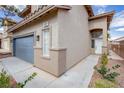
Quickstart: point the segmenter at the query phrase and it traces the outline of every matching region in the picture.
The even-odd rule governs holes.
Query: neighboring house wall
[[[88,28],[88,15],[86,11],[86,10],[83,5],[77,6],[75,5],[70,7],[72,7],[72,9],[68,11],[63,10],[59,10],[58,18],[59,26],[59,47],[62,48],[66,48],[66,69],[68,69],[74,65],[75,64],[79,62],[85,57],[89,55],[92,52],[90,51],[91,45],[90,34]]]
[[[11,46],[10,41],[11,43],[11,37],[9,37],[9,33],[6,32],[7,30],[10,26],[4,26],[3,29],[4,27],[4,31],[2,37],[2,48],[9,52],[11,52]]]
[[[2,39],[3,44],[2,42],[3,49],[8,50],[6,51],[10,51],[10,39],[9,38],[6,38]]]
[[[124,58],[124,40],[122,41],[118,42],[120,41],[112,42],[111,45],[111,49],[120,56]]]
[[[103,49],[102,47],[103,51],[102,49],[103,53],[107,53],[108,51],[107,46],[108,46],[107,33],[108,33],[107,30],[108,32],[107,27],[107,18],[99,18],[101,19],[97,19],[89,21],[89,30],[98,29],[102,29],[103,35]]]

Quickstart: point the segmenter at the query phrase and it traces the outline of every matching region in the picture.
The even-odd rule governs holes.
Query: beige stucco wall
[[[90,21],[89,22],[89,31],[95,29],[102,29],[103,31],[103,53],[107,53],[107,48],[108,44],[107,35],[108,31],[107,33],[108,29],[107,31],[107,18],[106,17],[104,18],[97,19]]]
[[[50,58],[46,58],[42,56],[42,49],[38,48],[35,48],[35,66],[42,69],[43,70],[44,70],[56,76],[60,76],[61,74],[65,72],[66,57],[65,53],[66,55],[66,51],[64,49],[60,50],[58,50],[50,49]]]
[[[27,35],[31,33],[34,33],[34,38],[35,40],[35,36],[39,35],[40,36],[40,40],[39,41],[33,40],[35,41],[34,44],[34,66],[35,66],[52,74],[56,76],[58,76],[65,72],[66,53],[66,49],[59,49],[58,46],[58,31],[59,31],[58,29],[57,12],[53,12],[55,13],[49,14],[49,16],[45,16],[39,20],[32,23],[20,29],[16,32],[14,32],[13,37],[24,36],[27,34]],[[42,27],[44,23],[46,23],[47,21],[49,25],[49,29],[51,36],[50,34],[51,41],[50,54],[50,58],[47,58],[43,57],[42,52]]]
[[[91,49],[90,34],[88,28],[88,15],[84,7],[85,6],[79,5],[81,6],[77,5],[71,5],[72,9],[68,11],[66,10],[59,10],[58,18],[59,26],[59,47],[65,48],[67,49],[66,54],[66,69],[68,69],[74,65],[75,64],[79,62],[85,57],[89,55],[91,52],[90,47]]]
[[[0,33],[0,39],[2,39],[2,33]]]
[[[37,35],[40,35],[40,41],[38,42],[34,42],[37,44],[33,46],[37,47],[41,47],[42,45],[41,41],[42,43],[42,32],[41,34],[42,30],[43,23],[44,23],[48,22],[50,29],[51,34],[55,35],[54,36],[53,38],[52,36],[52,42],[55,44],[52,46],[56,45],[58,44],[56,44],[58,39],[56,38],[58,37],[56,33],[57,33],[58,29],[57,26],[58,28],[57,19],[57,14],[56,13],[54,14],[50,14],[50,16],[47,16],[40,19],[42,20],[39,20],[28,25],[26,25],[22,28],[15,32],[14,31],[13,37],[16,37],[25,35],[31,33],[33,33]]]
[[[2,48],[10,52],[11,51],[10,42],[10,38],[3,38],[2,41]]]
[[[2,49],[4,49],[8,52],[11,52],[11,48],[10,41],[11,41],[8,33],[7,32],[8,27],[11,27],[9,26],[3,26],[3,30],[4,28],[1,39],[2,44],[1,42]]]
[[[34,64],[35,66],[44,70],[57,76],[61,75],[63,73],[68,69],[90,54],[91,52],[91,41],[89,29],[88,24],[88,15],[83,5],[76,5],[74,6],[70,6],[73,8],[70,10],[65,10],[59,9],[57,13],[52,13],[40,19],[30,24],[28,24],[21,28],[15,32],[14,33],[13,37],[16,37],[25,35],[34,32],[35,35],[40,35],[40,41],[36,41],[34,44]],[[48,22],[50,27],[51,37],[51,43],[50,54],[50,58],[44,58],[42,55],[42,26],[44,22]]]

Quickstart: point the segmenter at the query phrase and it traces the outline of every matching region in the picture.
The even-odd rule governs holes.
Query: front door
[[[98,54],[102,54],[102,46],[103,42],[102,44],[102,39],[95,39],[95,53]]]

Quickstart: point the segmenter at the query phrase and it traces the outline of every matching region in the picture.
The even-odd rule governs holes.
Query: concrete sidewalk
[[[89,56],[83,60],[78,64],[71,69],[69,70],[63,75],[58,79],[46,87],[56,88],[57,87],[62,88],[60,87],[65,88],[83,88],[88,87],[89,84],[92,76],[93,74],[94,69],[93,69],[96,64],[97,64],[99,56],[98,58],[98,55],[91,55]]]
[[[10,57],[2,59],[2,63],[5,68],[6,69],[7,69],[9,73],[13,75],[13,74],[24,71],[27,69],[29,69],[33,67],[33,65],[29,63],[19,59],[15,57]]]
[[[108,52],[110,53],[109,56],[110,59],[120,60],[124,60],[124,59],[111,50]]]
[[[57,88],[57,87],[62,88],[70,88],[68,87],[73,88],[71,87],[77,88],[84,87],[88,87],[88,85],[90,81],[94,70],[93,67],[97,64],[99,56],[97,55],[91,55],[89,56],[76,65],[61,76],[58,78],[50,74],[35,67],[34,67],[30,64],[26,62],[14,57],[10,57],[8,58],[2,59],[2,65],[3,65],[5,69],[7,69],[10,74],[14,77],[17,82],[21,82],[28,78],[33,72],[36,72],[38,74],[32,81],[28,83],[25,87],[34,88],[40,88],[47,87],[54,88],[52,87]]]

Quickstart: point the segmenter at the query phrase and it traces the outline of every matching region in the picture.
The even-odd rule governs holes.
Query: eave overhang
[[[103,18],[107,18],[107,28],[109,29],[110,24],[115,13],[115,11],[110,11],[112,12],[109,12],[101,14],[95,16],[89,17],[88,21],[89,20],[90,21]]]
[[[66,5],[50,5],[45,8],[43,9],[38,8],[40,9],[37,10],[33,12],[35,13],[31,13],[27,16],[21,21],[17,24],[16,24],[7,30],[8,32],[12,32],[21,27],[33,21],[47,13],[53,10],[62,9],[69,10],[72,8],[70,6]]]
[[[20,18],[21,17],[24,17],[30,13],[31,13],[31,5],[27,5],[25,9],[19,13]]]
[[[84,7],[85,7],[87,12],[89,16],[90,17],[94,16],[94,15],[91,5],[84,5]]]

